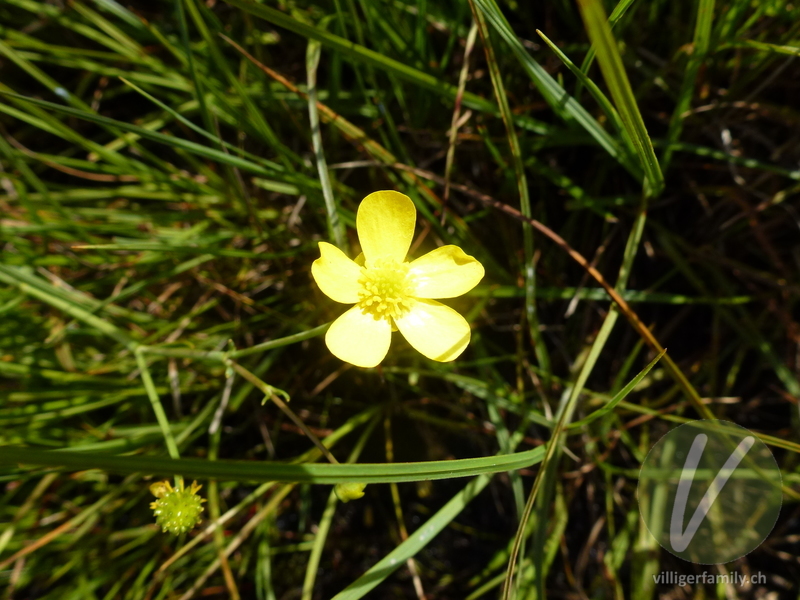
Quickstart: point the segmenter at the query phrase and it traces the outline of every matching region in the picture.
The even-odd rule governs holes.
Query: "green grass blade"
[[[579,0],[579,5],[589,37],[597,49],[597,57],[605,80],[628,135],[635,149],[645,173],[645,192],[651,196],[658,196],[664,187],[664,180],[660,167],[625,70],[617,45],[607,21],[604,10],[599,0]]]
[[[734,42],[725,45],[726,47],[747,48],[768,52],[792,56],[800,56],[800,45],[785,45],[768,43],[755,40],[744,40],[746,41]]]
[[[658,362],[663,356],[666,350],[657,355],[655,358],[626,385],[604,406],[583,419],[570,423],[566,429],[577,429],[583,427],[608,414],[613,411],[616,406],[630,393]]]
[[[633,4],[637,0],[621,0],[614,8],[609,16],[608,21],[609,27],[613,30],[615,26]],[[581,65],[580,70],[587,75],[596,56],[596,49],[594,45],[591,45]],[[575,98],[580,97],[580,84],[583,83],[579,81],[579,85],[576,89]]]
[[[668,169],[674,149],[670,144],[678,141],[681,135],[686,111],[690,108],[695,88],[695,83],[700,69],[708,55],[715,4],[715,0],[697,0],[697,13],[692,50],[688,58],[688,63],[684,72],[684,78],[670,123],[666,138],[667,147],[664,152],[662,162],[664,170]]]
[[[543,447],[508,455],[452,460],[383,464],[289,464],[258,461],[211,461],[195,459],[174,460],[152,456],[143,457],[111,456],[80,452],[55,452],[26,448],[5,446],[0,448],[0,464],[9,465],[24,464],[60,467],[77,470],[100,469],[118,473],[130,473],[141,472],[164,475],[182,475],[187,478],[261,482],[268,481],[325,484],[350,482],[374,484],[378,483],[422,481],[489,474],[529,467],[539,462],[544,454]]]
[[[576,65],[567,57],[565,53],[542,32],[537,30],[538,34],[562,62],[578,79],[581,84],[583,84],[592,96],[598,103],[603,111],[612,123],[619,134],[624,135],[624,126],[618,112],[612,103],[594,82]],[[627,143],[630,139],[625,135],[623,138]],[[632,146],[629,148],[631,152],[635,152]]]

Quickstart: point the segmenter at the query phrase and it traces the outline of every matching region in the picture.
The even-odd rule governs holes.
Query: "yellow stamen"
[[[410,308],[413,302],[412,292],[413,284],[409,271],[408,263],[399,263],[395,261],[386,259],[379,259],[367,267],[362,267],[359,281],[359,299],[358,306],[365,312],[372,315],[377,319],[382,318],[398,318]]]

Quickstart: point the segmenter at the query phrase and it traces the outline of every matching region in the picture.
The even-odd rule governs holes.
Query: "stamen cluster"
[[[398,318],[411,308],[413,301],[411,293],[413,289],[413,283],[409,273],[408,263],[399,263],[393,260],[383,259],[378,259],[371,265],[362,267],[359,281],[359,299],[358,306],[365,312],[372,315],[376,318]]]

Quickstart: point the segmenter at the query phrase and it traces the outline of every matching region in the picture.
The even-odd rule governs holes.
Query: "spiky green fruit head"
[[[174,535],[178,535],[189,531],[201,522],[202,504],[205,500],[198,496],[197,492],[202,487],[195,482],[186,490],[182,485],[177,489],[173,489],[168,482],[164,482],[160,485],[154,484],[150,489],[158,499],[149,505],[154,511],[157,523],[164,533],[168,531]]]

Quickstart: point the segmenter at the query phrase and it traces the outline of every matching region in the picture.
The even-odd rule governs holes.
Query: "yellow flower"
[[[331,352],[342,360],[365,368],[377,366],[388,352],[392,331],[399,330],[411,345],[428,358],[443,362],[452,361],[462,353],[470,340],[470,328],[464,317],[451,308],[433,300],[460,296],[472,289],[483,277],[484,269],[480,262],[453,245],[442,246],[411,262],[405,260],[412,241],[416,218],[416,211],[412,201],[406,195],[393,191],[379,191],[369,195],[361,202],[357,214],[357,228],[362,254],[354,262],[332,244],[319,242],[321,257],[312,263],[312,275],[323,293],[337,302],[355,305],[333,322],[326,334],[325,341]]]

